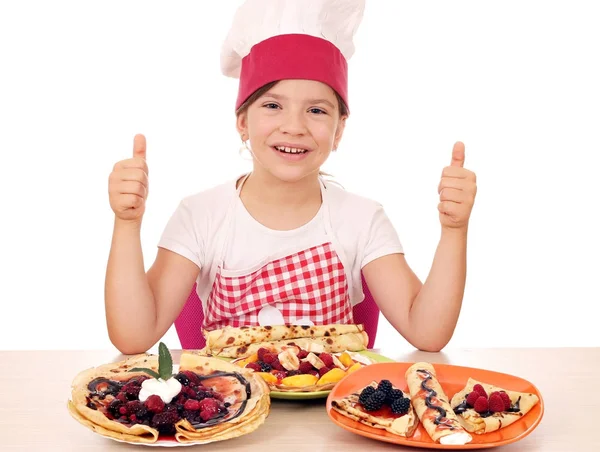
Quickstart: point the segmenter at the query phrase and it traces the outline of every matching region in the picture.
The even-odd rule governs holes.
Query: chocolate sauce
[[[431,400],[432,398],[437,396],[437,392],[434,390],[426,386],[427,381],[431,380],[432,378],[431,374],[426,370],[420,369],[416,372],[425,375],[425,379],[421,382],[421,388],[429,394],[425,397],[426,406],[437,411],[440,413],[435,419],[434,422],[437,425],[443,425],[447,427],[451,430],[455,429],[454,425],[446,417],[447,413],[445,409],[438,405],[433,404]],[[447,419],[443,422],[442,419]]]

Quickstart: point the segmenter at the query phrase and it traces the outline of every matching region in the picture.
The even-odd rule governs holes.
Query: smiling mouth
[[[294,148],[282,146],[274,146],[274,150],[275,149],[282,153],[289,154],[304,154],[308,152],[309,151],[304,149],[298,148]]]

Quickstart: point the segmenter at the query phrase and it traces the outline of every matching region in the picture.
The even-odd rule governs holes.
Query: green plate
[[[297,400],[318,399],[323,398],[327,398],[331,390],[324,390],[326,391],[304,392],[289,392],[271,391],[270,394],[271,398],[276,399]],[[394,360],[370,351],[365,350],[358,353],[376,362],[394,362]]]

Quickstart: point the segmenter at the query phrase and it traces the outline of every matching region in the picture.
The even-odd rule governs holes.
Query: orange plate
[[[395,363],[377,363],[364,367],[342,379],[332,390],[327,400],[326,408],[329,416],[336,424],[353,433],[386,442],[407,446],[435,449],[476,449],[489,448],[509,444],[522,439],[533,431],[541,421],[544,410],[544,404],[540,393],[532,383],[515,376],[481,369],[442,364],[433,364],[440,384],[449,398],[464,388],[469,377],[485,383],[496,385],[504,389],[537,394],[539,402],[522,418],[509,426],[490,433],[480,435],[472,434],[473,441],[463,446],[435,444],[421,423],[411,438],[406,438],[393,434],[385,430],[373,428],[345,416],[332,409],[331,404],[332,399],[341,398],[359,390],[374,380],[388,379],[397,387],[406,392],[408,391],[404,376],[406,371],[413,363],[393,362]]]

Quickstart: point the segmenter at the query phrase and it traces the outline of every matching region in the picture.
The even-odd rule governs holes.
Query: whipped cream
[[[165,381],[162,378],[158,379],[153,378],[144,380],[141,385],[141,389],[139,393],[139,401],[144,402],[152,395],[158,395],[163,401],[166,404],[170,403],[172,399],[180,393],[182,386],[178,380],[173,377]]]
[[[472,440],[472,436],[465,432],[454,433],[440,438],[440,443],[444,445],[464,445]]]

